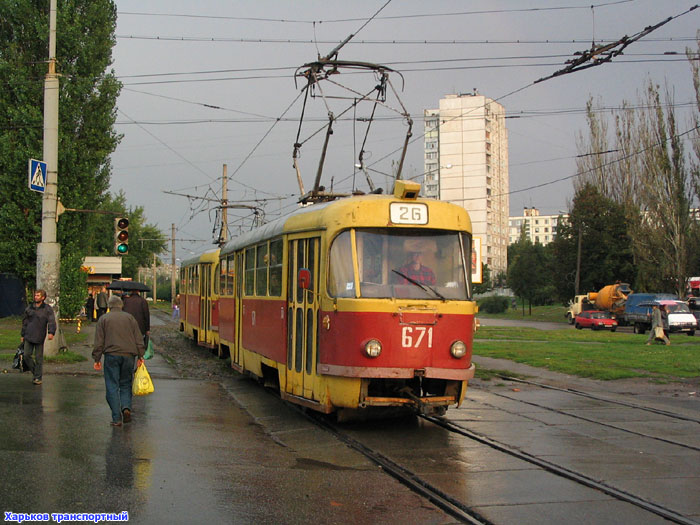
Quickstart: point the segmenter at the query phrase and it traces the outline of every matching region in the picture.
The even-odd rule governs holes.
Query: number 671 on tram
[[[342,418],[400,409],[436,415],[461,402],[474,369],[471,359],[477,307],[471,296],[471,221],[465,209],[445,202],[417,198],[419,184],[397,180],[393,195],[363,195],[306,207],[228,242],[220,251],[218,266],[218,335],[220,355],[230,355],[232,366],[278,388],[282,398],[325,413],[336,413]]]

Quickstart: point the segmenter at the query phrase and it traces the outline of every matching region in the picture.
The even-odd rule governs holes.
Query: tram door
[[[235,287],[235,308],[234,312],[235,322],[234,341],[233,348],[230,349],[232,363],[240,367],[243,366],[241,349],[242,341],[241,329],[242,323],[242,309],[244,265],[243,265],[244,251],[235,254],[235,276],[236,280]]]
[[[199,340],[205,343],[208,342],[211,323],[211,281],[212,277],[211,272],[211,265],[201,265],[200,284],[200,335]]]
[[[319,276],[319,257],[320,237],[293,239],[288,242],[289,272],[288,278],[287,347],[287,380],[286,389],[287,393],[312,399],[313,383],[313,376],[318,346],[318,326],[319,292],[318,288]],[[311,280],[307,289],[300,287],[298,277],[300,269],[309,269]]]

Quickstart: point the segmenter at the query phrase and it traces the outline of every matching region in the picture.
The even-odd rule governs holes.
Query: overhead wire
[[[399,15],[377,16],[376,19],[383,20],[392,20],[417,18],[450,17],[468,15],[494,14],[572,10],[588,9],[592,7],[603,7],[631,2],[634,0],[614,0],[608,2],[604,2],[590,6],[555,6],[539,8],[521,8],[480,10],[442,13],[429,13],[406,15]],[[316,20],[289,19],[281,18],[250,17],[215,15],[203,15],[168,13],[156,13],[125,11],[118,11],[117,15],[168,17],[219,20],[254,21],[265,22],[307,24],[322,24],[354,22],[364,20],[364,18],[355,18]]]

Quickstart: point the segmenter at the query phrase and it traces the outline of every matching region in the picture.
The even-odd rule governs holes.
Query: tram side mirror
[[[309,269],[305,268],[300,268],[298,274],[298,288],[308,290],[311,284],[311,273]]]

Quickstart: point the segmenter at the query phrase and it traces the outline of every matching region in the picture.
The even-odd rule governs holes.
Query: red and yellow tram
[[[466,210],[448,203],[418,198],[419,184],[398,180],[394,194],[357,196],[306,207],[228,242],[219,252],[218,280],[209,292],[217,297],[219,355],[230,355],[232,367],[278,386],[282,398],[326,413],[337,412],[343,416],[385,407],[401,407],[428,414],[443,413],[448,406],[461,403],[474,369],[471,359],[477,306],[471,299],[470,261],[471,245],[471,222]],[[188,307],[201,304],[194,281],[188,280]],[[202,343],[203,337],[185,323],[185,331]],[[217,265],[207,258],[189,266],[208,264]]]
[[[180,270],[180,330],[199,345],[218,350],[219,344],[218,281],[219,249],[215,248],[183,261]]]

